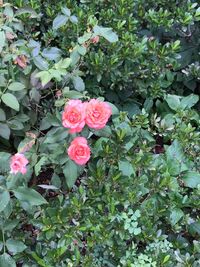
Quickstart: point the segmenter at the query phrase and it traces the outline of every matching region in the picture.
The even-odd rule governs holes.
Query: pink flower
[[[96,99],[91,99],[87,105],[86,108],[86,124],[91,128],[98,130],[104,128],[108,120],[112,114],[112,112],[111,108],[107,103],[100,101]]]
[[[25,174],[27,171],[26,166],[28,163],[29,162],[23,154],[17,153],[15,155],[11,157],[10,167],[11,171],[11,173],[17,174],[19,172],[23,174]]]
[[[71,143],[68,149],[68,154],[70,159],[74,161],[79,165],[83,165],[87,163],[90,157],[90,149],[87,143],[87,142],[86,138],[82,137],[76,137]]]
[[[91,42],[94,43],[94,44],[99,42],[100,37],[98,36],[94,36],[96,37],[91,38]]]
[[[69,128],[71,130],[68,132],[73,133],[80,132],[83,128],[85,125],[85,104],[83,103],[79,100],[70,100],[66,106],[62,115],[62,123],[65,128]]]

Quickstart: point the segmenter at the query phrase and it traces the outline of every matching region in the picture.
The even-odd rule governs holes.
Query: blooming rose
[[[23,154],[17,153],[15,155],[11,157],[10,167],[11,171],[11,173],[17,174],[15,173],[22,172],[20,173],[25,174],[27,171],[26,166],[28,163],[29,162]]]
[[[76,137],[71,143],[68,149],[68,154],[70,159],[74,161],[79,165],[83,165],[86,164],[90,157],[90,149],[87,143],[87,140],[83,137]]]
[[[98,100],[96,99],[92,99],[87,103],[86,110],[86,124],[91,128],[93,128],[97,130],[104,128],[106,124],[112,113],[111,107],[106,103]]]
[[[62,115],[62,122],[63,126],[70,129],[69,133],[74,133],[79,132],[82,130],[85,125],[85,104],[83,103],[79,100],[70,100],[66,106]]]

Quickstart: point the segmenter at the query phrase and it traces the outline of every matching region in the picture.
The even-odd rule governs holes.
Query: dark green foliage
[[[162,0],[155,1],[149,0],[60,0],[13,0],[0,2],[0,211],[0,267],[55,267],[159,267],[200,267],[200,199],[200,142],[199,89],[200,69],[199,62],[200,43],[199,32],[200,10],[199,4],[194,1]],[[98,131],[86,128],[79,134],[87,139],[92,151],[90,160],[86,166],[79,166],[69,159],[66,152],[75,135],[70,135],[62,125],[61,114],[68,99],[79,99],[86,101],[94,97],[108,101],[112,108],[113,115],[106,127]],[[9,162],[12,155],[25,149],[29,162],[27,174],[10,174]]]

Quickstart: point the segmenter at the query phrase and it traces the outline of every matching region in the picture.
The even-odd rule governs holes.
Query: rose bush
[[[199,5],[194,1],[171,2],[164,0],[156,2],[140,0],[94,1],[15,0],[0,2],[0,204],[0,267],[48,267],[59,266],[108,267],[191,266],[198,267],[200,255],[200,228],[199,209],[200,179],[200,150],[199,83],[198,47],[199,41]]]

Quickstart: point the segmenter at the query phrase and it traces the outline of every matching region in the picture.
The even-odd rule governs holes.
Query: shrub
[[[200,246],[199,242],[200,142],[200,119],[198,111],[199,100],[198,93],[199,72],[198,55],[199,8],[196,3],[188,1],[181,2],[160,0],[156,2],[139,0],[95,1],[66,1],[12,0],[13,4],[1,3],[0,36],[0,224],[0,266],[24,267],[37,266],[49,267],[54,266],[106,266],[110,267],[199,266]]]

